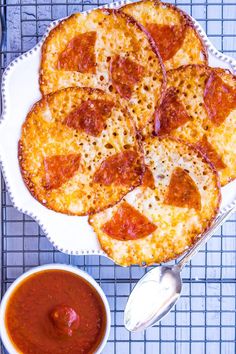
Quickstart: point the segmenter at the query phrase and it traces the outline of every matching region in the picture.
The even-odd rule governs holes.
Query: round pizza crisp
[[[143,25],[153,38],[158,48],[166,70],[174,69],[182,65],[207,63],[207,51],[199,35],[195,29],[191,18],[185,13],[175,6],[167,3],[163,3],[157,0],[146,0],[129,4],[121,8],[123,12],[134,17],[137,21]]]
[[[166,93],[160,106],[156,114],[155,131],[158,136],[171,135],[185,140],[197,146],[209,159],[218,171],[220,176],[221,185],[223,186],[232,180],[236,178],[236,161],[235,157],[236,145],[236,76],[232,75],[228,70],[213,68],[202,65],[188,65],[168,72],[168,81]]]
[[[148,138],[144,142],[144,150],[146,171],[144,175],[142,184],[124,197],[122,201],[113,207],[88,218],[98,237],[102,248],[118,265],[127,266],[134,264],[147,265],[169,261],[180,255],[196,242],[202,233],[209,228],[217,214],[220,201],[220,191],[218,174],[206,158],[195,148],[191,145],[170,137],[162,138]]]
[[[84,215],[97,212],[115,204],[126,194],[135,187],[140,185],[144,169],[143,155],[140,148],[139,135],[129,114],[114,97],[100,90],[80,88],[67,88],[45,97],[33,106],[23,125],[19,145],[19,161],[24,182],[34,197],[45,206],[58,212],[73,215]]]
[[[40,75],[40,88],[43,95],[68,87],[76,86],[98,88],[110,93],[116,94],[127,106],[134,119],[138,129],[143,129],[152,118],[156,108],[159,104],[166,81],[165,71],[154,41],[134,19],[118,10],[98,9],[87,14],[83,13],[77,13],[64,20],[50,32],[43,45]]]

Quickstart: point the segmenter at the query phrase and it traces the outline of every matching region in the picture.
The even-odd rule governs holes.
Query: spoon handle
[[[212,236],[215,232],[217,228],[221,226],[224,222],[235,210],[234,206],[233,208],[223,214],[218,216],[215,223],[214,224],[209,230],[202,235],[198,241],[190,250],[179,262],[179,263],[175,266],[181,270],[183,269],[183,268],[199,250]]]

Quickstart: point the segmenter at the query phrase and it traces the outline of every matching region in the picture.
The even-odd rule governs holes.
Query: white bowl
[[[63,270],[68,271],[79,276],[84,279],[90,284],[92,285],[99,295],[104,305],[107,319],[106,323],[106,327],[105,331],[104,336],[99,346],[94,354],[100,354],[102,351],[108,339],[110,331],[110,324],[111,320],[109,304],[103,291],[101,288],[93,278],[85,272],[75,267],[69,265],[57,264],[49,264],[37,267],[36,267],[28,271],[16,279],[8,289],[5,294],[2,300],[0,308],[0,333],[2,341],[9,354],[18,354],[20,353],[13,344],[9,336],[6,328],[5,319],[5,314],[8,301],[17,286],[30,275],[46,270]]]

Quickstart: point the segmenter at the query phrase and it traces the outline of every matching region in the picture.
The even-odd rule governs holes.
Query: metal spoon
[[[144,330],[158,322],[170,311],[180,297],[182,286],[182,281],[180,273],[186,264],[212,236],[218,227],[222,225],[225,220],[234,212],[234,207],[232,209],[218,217],[212,228],[210,228],[178,263],[172,266],[160,266],[152,269],[141,278],[134,288],[129,297],[124,314],[124,324],[127,329],[132,332],[135,332]]]

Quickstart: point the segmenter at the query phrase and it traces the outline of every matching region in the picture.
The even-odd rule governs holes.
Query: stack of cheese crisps
[[[103,249],[116,263],[125,266],[133,264],[146,265],[167,261],[176,258],[194,244],[204,231],[210,227],[218,212],[220,201],[220,188],[236,177],[236,78],[228,71],[207,66],[207,51],[189,16],[172,5],[153,0],[147,0],[123,6],[118,10],[98,9],[85,14],[75,14],[64,20],[49,33],[43,45],[40,73],[40,87],[43,98],[33,106],[24,123],[19,144],[19,160],[24,181],[32,195],[47,207],[59,212],[72,215],[89,215],[89,221],[96,233]],[[87,237],[78,233],[78,237]]]

